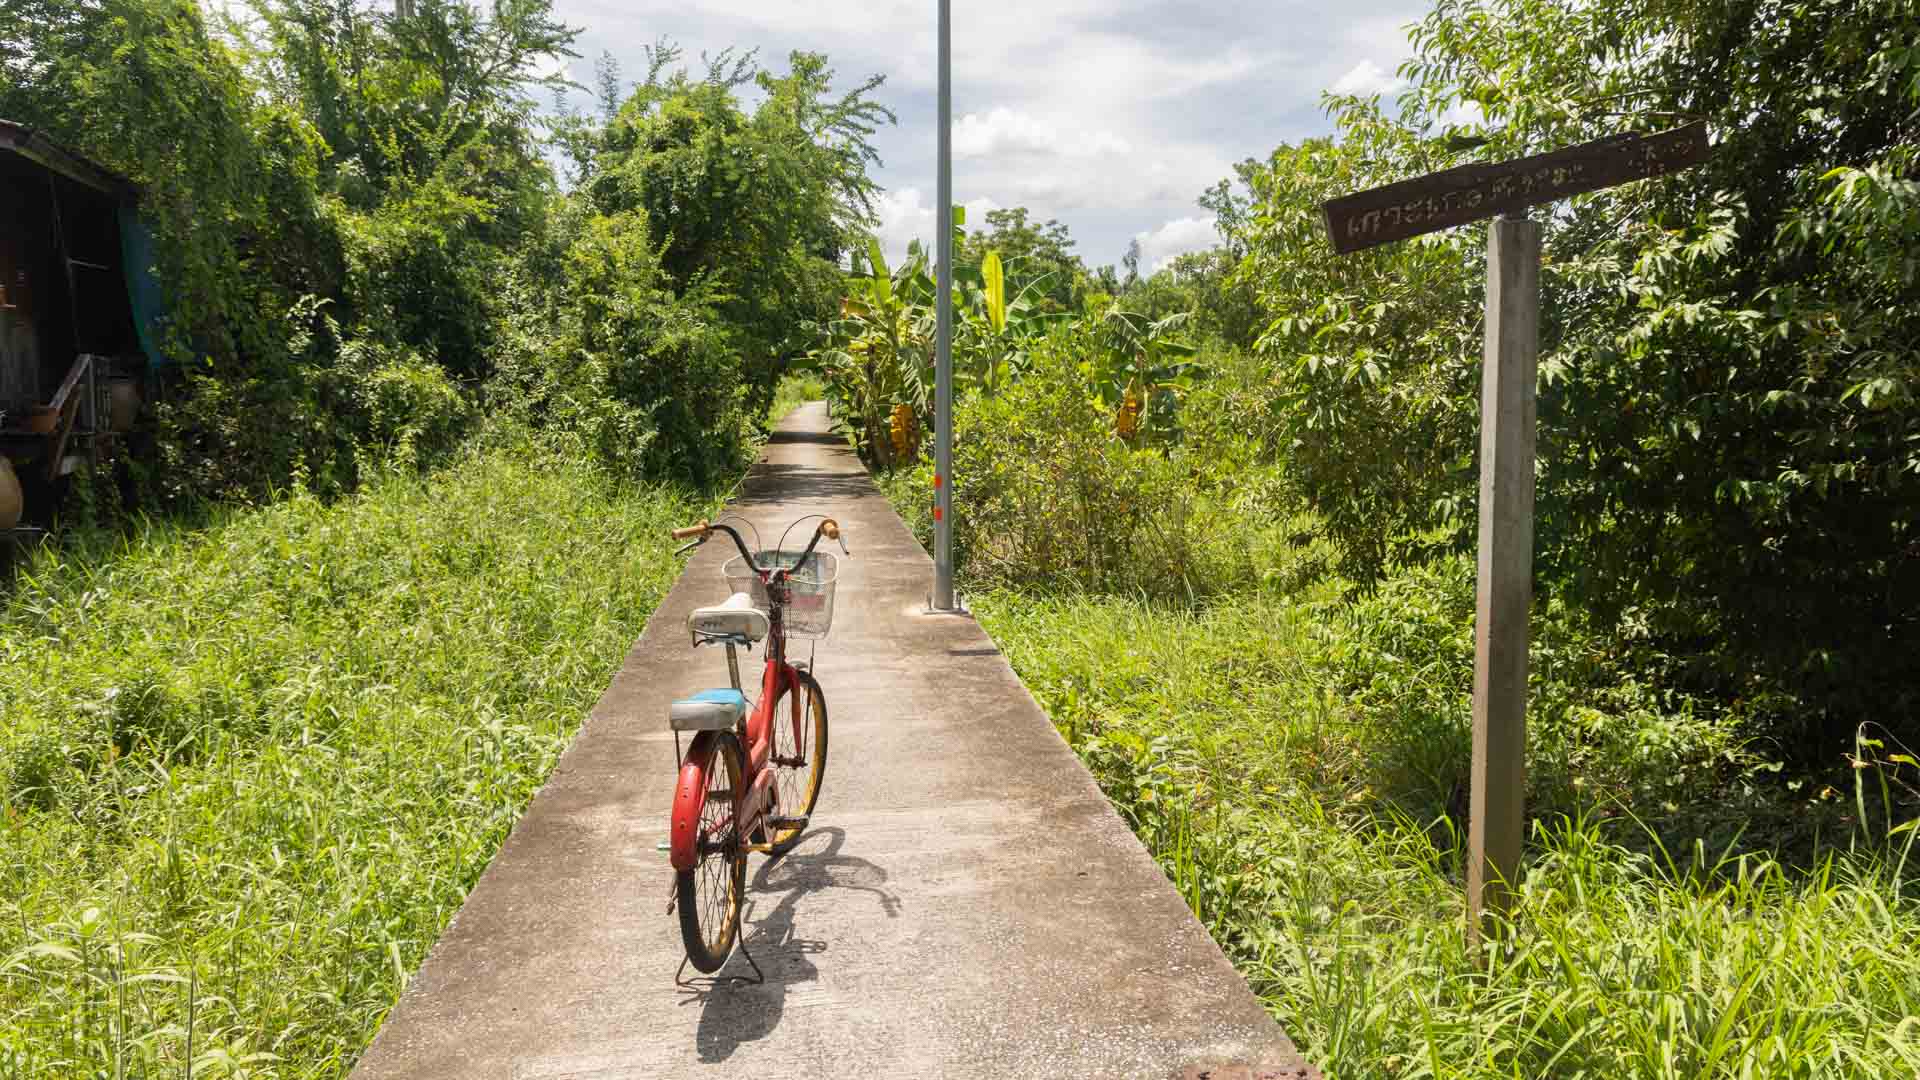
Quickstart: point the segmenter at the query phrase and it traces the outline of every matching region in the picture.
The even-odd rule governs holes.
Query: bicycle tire
[[[676,903],[683,940],[689,960],[697,970],[707,975],[719,970],[733,950],[739,933],[745,888],[746,855],[732,810],[744,801],[743,757],[737,736],[727,731],[716,736],[713,765],[709,769],[706,800],[702,808],[699,842],[707,850],[691,869],[676,872]],[[723,834],[708,841],[709,823]]]
[[[778,796],[775,814],[780,817],[805,818],[811,815],[823,784],[828,748],[828,719],[824,693],[810,672],[798,672],[801,693],[805,694],[807,703],[801,726],[807,733],[807,755],[795,754],[791,706],[787,704],[789,691],[784,691],[774,704],[771,714],[773,721],[771,766],[774,770]],[[769,851],[775,856],[784,854],[796,845],[804,832],[803,826],[773,830]],[[801,765],[784,765],[782,759],[802,759]]]

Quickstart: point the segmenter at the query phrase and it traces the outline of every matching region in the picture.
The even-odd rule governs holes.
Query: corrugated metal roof
[[[60,145],[36,130],[5,120],[0,120],[0,149],[9,150],[82,184],[121,199],[133,199],[139,193],[137,187],[124,177]]]

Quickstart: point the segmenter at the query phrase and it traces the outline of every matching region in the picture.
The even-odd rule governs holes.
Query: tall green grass
[[[774,399],[769,408],[768,423],[776,425],[801,404],[824,399],[826,395],[826,384],[820,376],[812,372],[784,375],[777,385]]]
[[[1334,603],[1331,587],[1297,596],[1245,594],[1198,612],[1124,599],[985,592],[970,604],[1200,918],[1307,1055],[1332,1078],[1705,1077],[1920,1077],[1920,906],[1910,833],[1883,827],[1898,804],[1869,784],[1857,806],[1883,828],[1847,831],[1847,792],[1811,792],[1797,812],[1839,823],[1802,869],[1784,865],[1748,838],[1684,819],[1726,819],[1740,809],[1738,772],[1667,785],[1674,772],[1709,772],[1733,747],[1729,732],[1699,717],[1654,707],[1659,695],[1583,687],[1564,669],[1535,692],[1569,722],[1538,726],[1533,754],[1563,789],[1548,793],[1535,817],[1518,911],[1504,938],[1480,958],[1465,951],[1460,847],[1438,791],[1422,793],[1421,748],[1438,761],[1457,760],[1457,725],[1444,703],[1463,699],[1454,619],[1421,605],[1445,584],[1405,582],[1356,607]],[[1670,819],[1643,825],[1640,809]],[[1660,837],[1694,838],[1670,849]]]
[[[199,529],[153,525],[113,546],[41,557],[0,602],[0,1077],[344,1076],[553,763],[678,571],[665,531],[704,510],[686,495],[621,487],[587,467],[539,450],[478,452],[430,478],[389,477],[334,505],[298,492],[264,509],[229,511]]]

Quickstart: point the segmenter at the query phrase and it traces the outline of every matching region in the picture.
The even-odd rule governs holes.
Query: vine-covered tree
[[[736,333],[752,401],[762,407],[771,396],[774,372],[811,345],[811,329],[837,311],[841,264],[872,223],[876,186],[866,170],[879,160],[869,137],[894,115],[872,97],[883,80],[876,75],[845,91],[833,90],[833,73],[820,53],[794,52],[785,75],[757,69],[753,55],[721,54],[697,77],[675,67],[680,50],[664,43],[651,49],[649,71],[591,145],[583,163],[582,189],[598,214],[642,211],[657,233],[661,267],[677,290],[709,289],[721,314]],[[736,91],[751,83],[763,97],[750,113]]]
[[[401,14],[374,0],[256,0],[253,20],[210,19],[194,0],[22,0],[0,6],[0,116],[36,127],[127,175],[141,187],[140,214],[154,227],[171,313],[175,382],[162,413],[160,486],[173,495],[261,495],[299,475],[324,492],[352,486],[368,450],[425,457],[450,448],[480,411],[513,414],[604,459],[658,476],[716,479],[739,460],[782,360],[804,349],[809,328],[835,313],[839,262],[872,220],[871,133],[892,115],[873,100],[878,77],[838,93],[824,56],[796,52],[785,75],[725,56],[699,78],[669,71],[679,51],[658,47],[646,82],[622,100],[616,66],[601,65],[599,117],[541,115],[533,96],[573,88],[560,66],[577,32],[555,17],[551,0],[419,0]],[[546,157],[556,143],[578,166],[574,192],[561,192]],[[750,82],[762,101],[748,112],[736,94]]]
[[[1714,133],[1712,161],[1689,172],[1574,199],[1547,214],[1540,414],[1540,569],[1559,594],[1672,642],[1721,641],[1718,667],[1692,673],[1765,715],[1774,703],[1814,721],[1794,734],[1824,749],[1861,718],[1913,720],[1918,705],[1911,661],[1920,646],[1920,266],[1911,255],[1920,239],[1920,10],[1903,0],[1737,4],[1649,0],[1600,6],[1559,0],[1442,0],[1416,29],[1403,113],[1392,117],[1374,100],[1330,98],[1341,137],[1284,148],[1242,173],[1253,207],[1230,231],[1249,250],[1242,271],[1266,310],[1262,347],[1280,367],[1282,429],[1294,476],[1346,545],[1348,570],[1369,578],[1387,561],[1471,540],[1483,229],[1463,229],[1335,261],[1326,254],[1316,207],[1328,196],[1469,161],[1502,158],[1702,117]]]

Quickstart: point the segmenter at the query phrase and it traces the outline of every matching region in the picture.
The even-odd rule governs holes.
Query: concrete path
[[[923,614],[932,564],[814,404],[802,408],[777,431],[735,505],[772,546],[784,524],[803,514],[829,512],[842,521],[853,558],[842,560],[833,635],[820,644],[816,670],[828,702],[831,753],[812,831],[784,860],[750,856],[745,939],[768,980],[690,992],[673,983],[683,949],[667,904],[672,874],[662,850],[676,762],[665,710],[670,699],[727,681],[723,652],[690,649],[683,627],[687,610],[725,597],[719,567],[731,549],[717,540],[699,550],[531,807],[495,858],[354,1071],[354,1080],[626,1080],[730,1073],[741,1077],[1252,1078],[1312,1075],[1065,744],[986,634],[968,617]],[[725,972],[749,971],[736,953]]]

